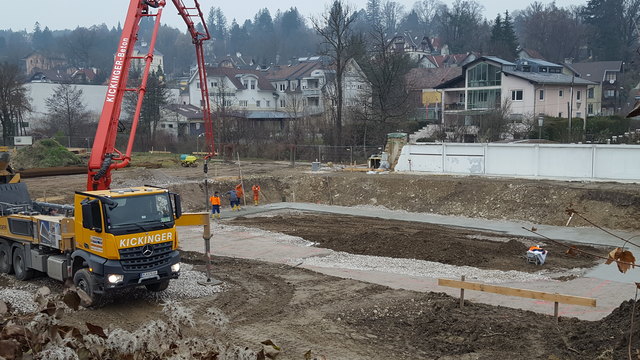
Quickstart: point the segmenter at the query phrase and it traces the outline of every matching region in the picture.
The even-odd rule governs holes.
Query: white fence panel
[[[447,144],[444,146],[445,154],[445,161],[444,165],[446,173],[467,174],[484,174],[484,146],[477,146],[477,144]]]
[[[601,179],[612,179],[635,180],[640,179],[640,152],[635,150],[636,146],[631,147],[624,145],[618,145],[616,146],[598,146],[594,152],[594,177]]]
[[[442,152],[444,147],[440,144],[427,144],[425,145],[405,145],[402,150],[396,167],[396,171],[412,171],[429,172],[444,173]]]
[[[456,174],[535,177],[556,179],[587,180],[595,179],[608,180],[640,181],[640,145],[591,145],[569,144],[448,144],[431,144],[407,145],[403,148],[395,169],[397,171],[413,171]]]
[[[539,145],[539,170],[538,175],[544,177],[581,178],[592,178],[593,171],[592,168],[592,146],[588,145],[574,145],[570,147],[566,146],[548,145]]]
[[[536,176],[537,172],[538,152],[536,148],[532,149],[530,145],[511,144],[487,144],[485,166],[486,174],[513,176]]]

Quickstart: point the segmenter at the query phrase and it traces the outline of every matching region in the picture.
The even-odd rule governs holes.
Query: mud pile
[[[82,162],[81,158],[69,151],[63,146],[53,139],[45,139],[36,142],[31,146],[19,149],[11,163],[15,169],[27,169],[34,168],[57,167],[75,165],[80,165]]]

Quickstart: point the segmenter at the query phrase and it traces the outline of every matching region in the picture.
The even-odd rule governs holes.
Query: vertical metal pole
[[[559,321],[559,304],[556,300],[556,302],[554,302],[554,316],[557,324]]]
[[[463,308],[464,306],[464,288],[461,288],[460,293],[460,308]],[[462,275],[461,277],[461,281],[464,282],[465,280],[465,275]]]
[[[246,206],[246,197],[244,189],[243,180],[242,174],[240,161],[239,152],[237,152],[238,165],[239,169],[239,174],[241,186],[243,193],[243,206]]]

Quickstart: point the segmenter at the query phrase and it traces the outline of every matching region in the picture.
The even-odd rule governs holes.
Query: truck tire
[[[145,285],[146,289],[149,291],[154,292],[158,292],[163,291],[167,289],[169,285],[169,280],[164,280],[158,283]]]
[[[23,281],[30,279],[33,275],[33,270],[27,268],[26,263],[24,248],[21,246],[19,246],[14,249],[12,258],[13,264],[13,268],[15,275],[16,279]]]
[[[81,305],[85,307],[93,306],[98,304],[101,298],[100,294],[97,294],[95,291],[98,287],[94,277],[88,270],[87,267],[79,270],[74,274],[73,279],[74,283],[77,288],[82,290],[88,295],[91,300],[91,303],[82,303]]]
[[[0,273],[9,274],[13,273],[11,247],[4,241],[0,240]]]

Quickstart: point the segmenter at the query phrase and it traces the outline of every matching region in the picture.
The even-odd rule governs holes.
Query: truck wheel
[[[183,167],[187,167],[188,166],[185,162],[181,162],[181,166]]]
[[[22,246],[19,246],[14,249],[13,254],[13,268],[15,275],[16,279],[23,281],[30,279],[33,275],[33,270],[27,268],[26,263],[24,249]]]
[[[82,290],[88,295],[91,300],[91,303],[82,303],[82,306],[87,307],[98,304],[101,297],[99,294],[95,293],[95,291],[98,287],[94,277],[92,275],[86,268],[82,268],[76,272],[73,278],[74,283],[77,288]]]
[[[190,167],[196,168],[198,166],[197,163],[192,163],[191,162]]]
[[[6,242],[0,240],[0,273],[10,274],[13,273],[12,260],[11,252],[10,247]]]
[[[148,291],[154,292],[158,292],[163,291],[167,289],[169,285],[169,280],[165,280],[158,283],[145,285],[145,286]]]

